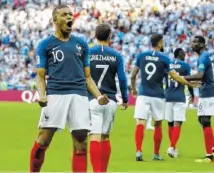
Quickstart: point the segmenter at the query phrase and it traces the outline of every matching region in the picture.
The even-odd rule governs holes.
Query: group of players
[[[40,172],[45,157],[45,153],[56,131],[64,128],[67,122],[72,137],[73,145],[73,153],[71,167],[72,172],[87,172],[87,137],[89,132],[90,140],[90,159],[92,166],[94,172],[106,172],[111,154],[111,147],[109,135],[112,126],[117,105],[115,96],[117,92],[115,78],[117,74],[123,101],[121,108],[125,110],[128,106],[128,91],[126,75],[124,70],[123,57],[116,51],[109,47],[111,36],[111,29],[109,25],[105,24],[101,24],[96,27],[95,36],[97,40],[97,45],[89,49],[87,43],[71,34],[73,21],[72,13],[69,7],[65,5],[59,5],[52,12],[53,23],[55,27],[55,33],[39,42],[36,52],[37,58],[37,86],[40,97],[39,103],[42,108],[42,111],[39,123],[39,133],[32,148],[30,158],[30,172]],[[161,123],[165,115],[165,92],[163,88],[163,80],[168,73],[169,85],[166,90],[166,95],[167,119],[169,122],[169,134],[171,142],[168,152],[169,156],[173,157],[177,157],[176,145],[180,132],[180,127],[185,118],[185,104],[184,85],[191,87],[199,87],[199,82],[189,82],[187,81],[202,80],[201,95],[199,102],[199,120],[204,130],[205,141],[207,154],[204,159],[198,161],[213,161],[212,151],[213,141],[213,137],[210,120],[211,115],[214,114],[214,108],[209,106],[214,100],[214,86],[212,62],[208,54],[205,50],[205,42],[204,37],[196,36],[191,47],[199,54],[199,72],[195,75],[190,76],[190,67],[183,61],[185,55],[183,49],[176,49],[175,54],[176,58],[173,63],[167,56],[162,53],[163,49],[163,39],[162,35],[155,34],[151,36],[151,41],[153,49],[142,53],[137,56],[135,66],[131,75],[132,94],[137,97],[134,116],[137,121],[135,137],[136,147],[136,161],[142,161],[142,143],[144,135],[144,127],[148,116],[152,114],[155,121],[154,138],[154,160],[163,160],[159,153],[160,146],[162,139],[162,134]],[[138,94],[135,83],[136,77],[139,71],[141,72],[141,85]],[[186,77],[180,77],[179,73]]]

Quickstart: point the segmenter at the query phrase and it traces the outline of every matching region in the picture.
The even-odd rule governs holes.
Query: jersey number
[[[96,68],[100,68],[104,70],[103,71],[98,82],[98,88],[100,89],[101,88],[101,84],[109,67],[109,65],[96,65]]]
[[[174,83],[174,87],[178,87],[178,82],[172,79],[170,75],[168,75],[168,86],[169,86],[173,83]],[[178,71],[177,74],[179,75]]]
[[[151,62],[149,63],[145,66],[145,71],[148,75],[146,79],[149,80],[150,80],[155,73],[157,69],[155,64]]]
[[[54,63],[58,61],[59,62],[63,61],[64,59],[64,54],[61,50],[58,50],[54,52],[53,50],[52,54],[54,59]]]

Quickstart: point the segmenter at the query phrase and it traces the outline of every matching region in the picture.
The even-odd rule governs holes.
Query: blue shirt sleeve
[[[89,67],[90,65],[89,51],[89,47],[87,43],[85,41],[84,44],[84,49],[85,47],[84,54],[84,59],[83,63],[84,67]]]
[[[162,56],[164,64],[165,64],[166,71],[169,72],[173,70],[174,70],[174,69],[173,65],[174,67],[172,60],[167,56]]]
[[[141,54],[138,54],[136,57],[135,65],[136,67],[140,67],[140,60]]]
[[[206,57],[205,56],[201,56],[200,58],[199,56],[198,62],[197,66],[198,64],[198,72],[204,72],[206,68],[207,64]]]
[[[120,90],[122,95],[123,103],[127,103],[128,101],[128,91],[127,78],[125,73],[124,66],[123,58],[120,54],[118,57],[117,55],[118,60],[117,75],[118,75]]]
[[[47,56],[46,49],[47,43],[48,45],[48,40],[46,39],[42,40],[38,43],[36,50],[36,62],[37,60],[36,64],[36,68],[46,68]]]

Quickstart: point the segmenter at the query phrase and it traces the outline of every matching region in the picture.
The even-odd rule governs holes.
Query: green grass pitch
[[[202,132],[202,130],[197,120],[196,110],[187,110],[187,122],[184,123],[180,140],[178,144],[179,158],[175,159],[171,159],[165,154],[169,144],[167,130],[167,123],[164,121],[163,136],[163,140],[161,148],[161,153],[165,160],[161,162],[152,161],[153,145],[153,131],[146,131],[146,136],[144,140],[144,158],[147,162],[135,162],[134,130],[135,126],[135,121],[133,118],[134,107],[129,107],[127,111],[122,111],[118,109],[116,116],[111,138],[112,148],[112,154],[109,167],[110,172],[160,172],[214,172],[214,163],[194,163],[194,159],[202,157],[205,153]],[[1,102],[0,107],[0,172],[27,172],[29,168],[29,154],[34,140],[37,134],[37,123],[39,119],[40,109],[37,104],[15,103],[7,103]],[[56,134],[49,149],[47,150],[46,159],[42,169],[43,172],[70,172],[71,144],[71,139],[67,128],[62,132],[56,133]],[[91,171],[91,167],[90,164],[88,170]]]

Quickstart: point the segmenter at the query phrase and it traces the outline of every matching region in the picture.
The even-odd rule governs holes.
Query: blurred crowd
[[[9,89],[15,89],[19,90],[30,89],[35,89],[35,48],[38,41],[43,38],[53,33],[54,29],[51,20],[51,13],[54,5],[61,3],[65,3],[69,4],[73,12],[75,20],[73,27],[73,34],[81,37],[87,41],[90,46],[96,44],[94,37],[95,28],[98,24],[103,22],[108,23],[112,26],[113,32],[111,46],[120,51],[125,60],[127,76],[129,76],[136,54],[150,48],[150,42],[149,38],[151,33],[159,33],[164,35],[165,46],[164,50],[172,59],[174,49],[178,47],[185,49],[186,53],[186,61],[190,63],[193,71],[196,69],[197,55],[190,50],[190,41],[193,35],[202,35],[206,37],[208,51],[214,52],[214,0],[56,0],[52,1],[44,0],[0,0],[0,90]]]

